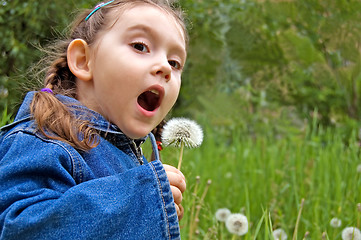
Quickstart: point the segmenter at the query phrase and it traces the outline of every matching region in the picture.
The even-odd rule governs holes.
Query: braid
[[[164,125],[166,124],[166,120],[164,119],[156,126],[157,127],[153,129],[152,132],[154,134],[156,141],[157,141],[161,142],[161,138],[163,130]]]
[[[75,98],[76,81],[75,77],[68,67],[66,49],[69,43],[66,43],[64,49],[64,53],[60,54],[57,59],[55,59],[48,69],[45,79],[45,85],[51,84],[53,92],[57,94],[61,94]]]
[[[54,95],[55,94],[60,94],[71,97],[76,97],[76,79],[68,67],[67,60],[66,51],[61,51],[64,53],[57,55],[57,57],[48,68],[44,83],[45,87],[52,90],[54,94],[44,92],[36,92],[30,107],[32,115],[37,125],[39,131],[48,138],[63,141],[80,150],[86,151],[98,145],[97,136],[97,132],[92,128],[89,122],[76,118],[71,112],[68,106],[59,101]],[[61,49],[66,49],[68,44],[63,42],[58,45],[59,53]],[[80,135],[83,139],[78,139]]]
[[[69,107],[60,102],[54,95],[46,92],[36,92],[30,107],[32,115],[37,125],[39,131],[48,138],[63,141],[80,150],[86,151],[94,147],[98,144],[97,137],[97,131],[90,127],[90,122],[75,118],[73,114],[70,112]],[[79,139],[79,133],[82,135],[83,139]]]
[[[157,145],[159,153],[159,158],[161,161],[161,157],[160,152],[162,149],[162,138],[161,140],[164,125],[166,124],[166,120],[164,118],[152,131],[153,134],[156,140]],[[155,154],[156,153],[152,152],[151,159],[151,161],[154,161],[155,159]]]

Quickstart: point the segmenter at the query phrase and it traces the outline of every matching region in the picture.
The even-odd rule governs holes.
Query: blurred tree
[[[204,110],[204,101],[192,101],[194,95],[203,96],[207,99],[213,99],[208,95],[211,88],[218,91],[211,91],[211,95],[224,94],[228,95],[242,92],[235,101],[251,104],[250,109],[262,108],[266,111],[292,106],[298,110],[298,119],[308,118],[317,107],[322,123],[329,124],[345,121],[350,118],[360,120],[361,110],[359,106],[361,75],[360,57],[361,25],[361,2],[356,0],[322,0],[306,0],[302,1],[284,0],[253,1],[239,0],[221,1],[181,0],[181,5],[187,9],[192,24],[190,30],[191,40],[187,70],[184,76],[181,105]],[[224,117],[224,104],[219,104]],[[233,118],[233,123],[241,120]],[[238,103],[229,103],[235,107]]]
[[[51,43],[52,40],[62,34],[72,18],[68,15],[75,13],[77,8],[88,7],[96,2],[83,0],[75,2],[74,0],[52,1],[40,0],[0,0],[0,51],[1,55],[0,62],[0,111],[2,112],[9,105],[10,114],[16,108],[16,104],[20,102],[24,92],[24,86],[33,85],[28,81],[34,81],[31,77],[27,75],[27,69],[40,59],[41,53],[38,47]]]
[[[187,13],[189,21],[190,43],[187,64],[183,77],[181,94],[175,110],[177,115],[197,115],[213,116],[214,122],[249,126],[249,124],[269,122],[281,125],[292,116],[291,122],[302,123],[304,118],[309,118],[316,108],[323,124],[332,124],[345,122],[351,119],[360,120],[361,110],[358,103],[361,95],[361,59],[360,55],[361,27],[361,2],[357,0],[237,0],[217,1],[195,0],[178,0],[179,3]],[[19,102],[24,91],[21,84],[29,82],[29,77],[26,73],[26,69],[39,59],[42,53],[36,47],[46,45],[63,33],[77,9],[94,6],[97,1],[89,0],[40,1],[0,0],[0,48],[2,57],[0,61],[0,112],[9,104],[9,112],[14,111],[13,102]],[[291,110],[290,114],[283,113]]]

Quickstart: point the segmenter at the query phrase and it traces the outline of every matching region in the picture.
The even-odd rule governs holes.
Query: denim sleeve
[[[155,161],[129,170],[121,174],[91,180],[77,184],[72,175],[73,166],[68,152],[58,145],[46,143],[35,137],[19,136],[19,133],[3,141],[0,150],[0,239],[119,239],[180,239],[178,220],[168,180],[161,161]]]

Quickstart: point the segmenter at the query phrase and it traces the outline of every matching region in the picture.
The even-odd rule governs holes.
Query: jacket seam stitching
[[[75,162],[77,162],[77,167],[79,171],[79,181],[82,182],[83,177],[81,164],[79,160],[76,160],[77,157],[72,153],[71,153],[67,147],[60,143],[56,141],[50,139],[44,138],[41,136],[31,131],[28,131],[24,129],[17,129],[19,130],[12,131],[5,135],[3,139],[5,140],[13,135],[14,135],[20,132],[24,134],[28,134],[32,135],[37,138],[43,141],[47,142],[52,143],[62,148],[69,156],[71,160],[71,163],[73,167],[73,173],[72,173],[74,180],[76,177],[76,171]]]
[[[156,170],[154,165],[153,164],[152,162],[151,165],[153,168],[156,175],[157,181],[160,189],[162,201],[163,201],[164,209],[166,217],[167,227],[169,238],[170,239],[171,239],[170,230],[169,224],[168,215],[165,202],[163,195],[163,193],[161,185],[159,178],[159,176]]]
[[[65,150],[63,151],[66,151],[70,157],[73,166],[73,177],[75,178],[77,174],[75,173],[77,172],[75,167],[76,163],[78,167],[77,166],[79,177],[79,182],[81,183],[83,180],[83,172],[80,161],[75,159],[77,159],[77,158],[67,147],[60,143],[56,141],[49,139],[44,139],[40,136],[36,136],[43,140],[49,142],[53,143],[54,144],[59,146]]]

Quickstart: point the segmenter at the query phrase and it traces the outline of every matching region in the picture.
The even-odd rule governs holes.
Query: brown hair
[[[30,107],[32,115],[41,133],[50,138],[60,140],[65,142],[80,150],[88,150],[98,145],[98,133],[92,127],[90,123],[74,116],[71,111],[71,107],[64,104],[55,97],[55,94],[61,94],[70,97],[77,98],[76,93],[76,78],[70,70],[67,61],[67,49],[70,43],[75,39],[79,38],[85,40],[89,46],[95,41],[100,31],[112,26],[116,19],[109,19],[115,15],[109,14],[117,10],[121,10],[141,4],[149,4],[162,9],[173,16],[183,29],[186,42],[188,44],[188,37],[183,17],[183,13],[166,0],[114,0],[116,1],[102,7],[95,12],[86,20],[85,19],[93,9],[88,9],[80,13],[73,23],[68,34],[64,40],[60,40],[47,51],[48,56],[45,61],[51,63],[47,68],[44,83],[44,87],[49,88],[55,93],[53,94],[40,91],[36,92]]]

